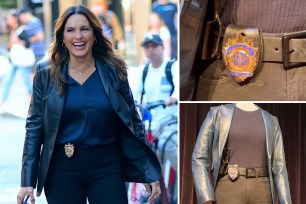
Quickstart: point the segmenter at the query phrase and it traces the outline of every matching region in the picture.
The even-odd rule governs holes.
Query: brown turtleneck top
[[[220,16],[223,27],[230,24],[245,25],[250,27],[254,27],[261,28],[262,32],[267,33],[277,33],[294,32],[299,31],[306,30],[306,0],[220,0]]]
[[[235,107],[231,124],[228,137],[228,146],[230,150],[229,164],[233,165],[237,163],[240,167],[247,168],[267,168],[267,157],[265,132],[265,128],[263,119],[262,114],[260,109],[253,111],[245,111]]]

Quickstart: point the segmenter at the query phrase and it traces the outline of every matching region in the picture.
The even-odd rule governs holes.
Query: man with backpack
[[[177,171],[177,112],[178,114],[177,100],[179,96],[179,69],[177,61],[168,59],[164,57],[163,52],[164,49],[162,40],[159,35],[154,35],[150,34],[145,36],[144,40],[141,45],[144,49],[144,52],[149,61],[144,67],[134,89],[132,87],[134,96],[137,101],[140,97],[140,103],[148,103],[163,100],[165,103],[165,107],[160,106],[151,110],[151,120],[152,118],[151,127],[153,136],[158,137],[158,143],[157,148],[161,162],[165,162],[167,159],[171,162],[171,166]]]

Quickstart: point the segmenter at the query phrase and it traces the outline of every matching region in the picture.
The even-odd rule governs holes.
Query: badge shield
[[[222,52],[223,59],[227,68],[229,71],[231,76],[238,82],[243,82],[252,77],[253,77],[261,61],[262,43],[262,35],[259,29],[242,27],[243,26],[229,25],[226,29],[223,41]]]
[[[73,156],[74,152],[74,145],[69,143],[64,145],[66,146],[64,147],[66,156],[69,158],[71,158]]]
[[[238,179],[239,175],[239,169],[238,165],[229,165],[228,167],[227,174],[228,172],[228,176],[232,182],[233,181],[234,181]]]

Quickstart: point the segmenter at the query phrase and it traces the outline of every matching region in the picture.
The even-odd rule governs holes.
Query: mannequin
[[[197,197],[199,204],[210,204],[215,202],[219,204],[254,203],[275,203],[275,189],[277,192],[279,203],[284,204],[291,204],[291,199],[287,172],[281,131],[276,117],[252,103],[239,103],[235,104],[227,104],[211,108],[204,121],[199,132],[192,157],[192,169]]]
[[[253,111],[258,110],[258,108],[254,103],[250,103],[249,102],[245,103],[236,103],[236,107],[242,110],[247,111]]]

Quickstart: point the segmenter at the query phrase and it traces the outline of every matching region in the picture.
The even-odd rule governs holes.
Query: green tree
[[[0,0],[0,8],[8,9],[13,8],[17,8],[17,0]]]

